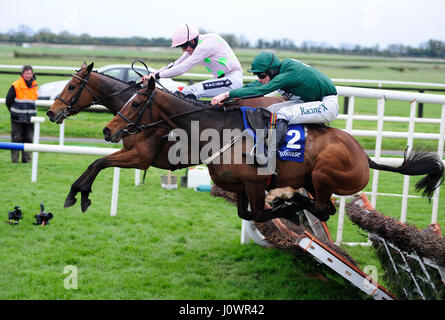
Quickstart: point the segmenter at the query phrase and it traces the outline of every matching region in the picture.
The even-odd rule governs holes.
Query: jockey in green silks
[[[308,65],[294,59],[287,58],[282,61],[272,52],[263,51],[253,59],[249,72],[253,72],[259,79],[242,87],[228,92],[223,93],[213,98],[211,103],[222,105],[223,101],[228,98],[239,98],[254,95],[265,95],[277,90],[281,94],[289,99],[289,101],[274,104],[268,107],[268,110],[277,114],[276,135],[276,146],[280,146],[287,132],[288,124],[321,123],[331,122],[337,118],[339,110],[337,92],[336,88],[332,81],[324,74]]]

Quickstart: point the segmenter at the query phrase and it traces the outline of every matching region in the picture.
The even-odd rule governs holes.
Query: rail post
[[[443,159],[444,152],[445,126],[445,104],[442,105],[441,116],[440,133],[439,137],[438,146],[438,154],[440,159]],[[436,188],[433,198],[433,206],[431,223],[436,223],[438,218],[439,196],[440,188]]]
[[[120,168],[118,167],[114,167],[113,181],[112,192],[111,206],[110,215],[112,216],[116,216],[117,212],[118,198],[119,188],[120,172]]]
[[[62,146],[64,145],[64,134],[65,120],[62,120],[64,121],[60,124],[59,129],[59,145]]]
[[[410,104],[410,118],[408,131],[407,146],[408,149],[406,150],[407,154],[411,153],[413,146],[414,135],[415,123],[415,114],[417,102],[414,99]],[[408,203],[408,195],[409,191],[410,175],[404,175],[403,186],[400,222],[406,223]]]
[[[40,135],[40,123],[42,123],[46,120],[42,117],[33,116],[35,117],[31,117],[31,122],[34,123],[34,134],[33,141],[34,145],[39,143]],[[37,180],[38,159],[38,152],[33,152],[32,161],[32,169],[31,182],[36,182]]]

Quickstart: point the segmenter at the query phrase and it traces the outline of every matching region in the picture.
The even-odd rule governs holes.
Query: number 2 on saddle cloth
[[[282,144],[278,146],[277,153],[279,160],[301,162],[304,160],[305,140],[307,133],[306,128],[300,124],[288,125],[288,131]],[[266,119],[265,115],[270,118],[266,121],[272,126],[268,128],[274,128],[276,119],[276,115],[266,110],[259,111],[258,109],[247,107],[240,107],[243,117],[244,129],[253,137],[256,145],[256,136],[255,131],[252,127],[251,123],[261,123],[258,125],[254,124],[253,126],[263,128],[267,126],[261,124],[262,119]],[[263,150],[264,150],[264,146],[256,146]]]

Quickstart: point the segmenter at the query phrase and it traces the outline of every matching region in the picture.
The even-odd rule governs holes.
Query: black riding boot
[[[278,119],[276,125],[276,143],[277,149],[279,148],[282,143],[284,139],[287,134],[288,128],[288,121],[284,119]]]
[[[275,151],[278,149],[284,140],[285,136],[287,135],[288,125],[288,121],[284,119],[278,119],[276,125],[276,133],[275,131],[276,137],[276,146]],[[265,146],[264,155],[260,153],[256,153],[256,162],[259,167],[267,167],[268,165],[268,147],[270,146]]]

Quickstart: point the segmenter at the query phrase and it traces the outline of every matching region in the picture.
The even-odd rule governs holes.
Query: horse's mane
[[[210,106],[210,101],[203,100],[199,100],[192,98],[190,98],[178,91],[177,92],[173,92],[167,91],[159,88],[157,89],[172,95],[182,100],[183,101],[202,108]],[[235,111],[240,109],[240,106],[236,104],[230,104],[225,107],[227,108],[218,108],[216,105],[215,108],[210,110],[221,111],[226,111],[224,112],[231,111]]]
[[[179,91],[175,92],[171,92],[162,88],[157,88],[157,89],[167,93],[176,97],[182,100],[183,101],[202,108],[207,107],[210,105],[210,101],[205,101],[193,99],[186,96],[180,92]]]

